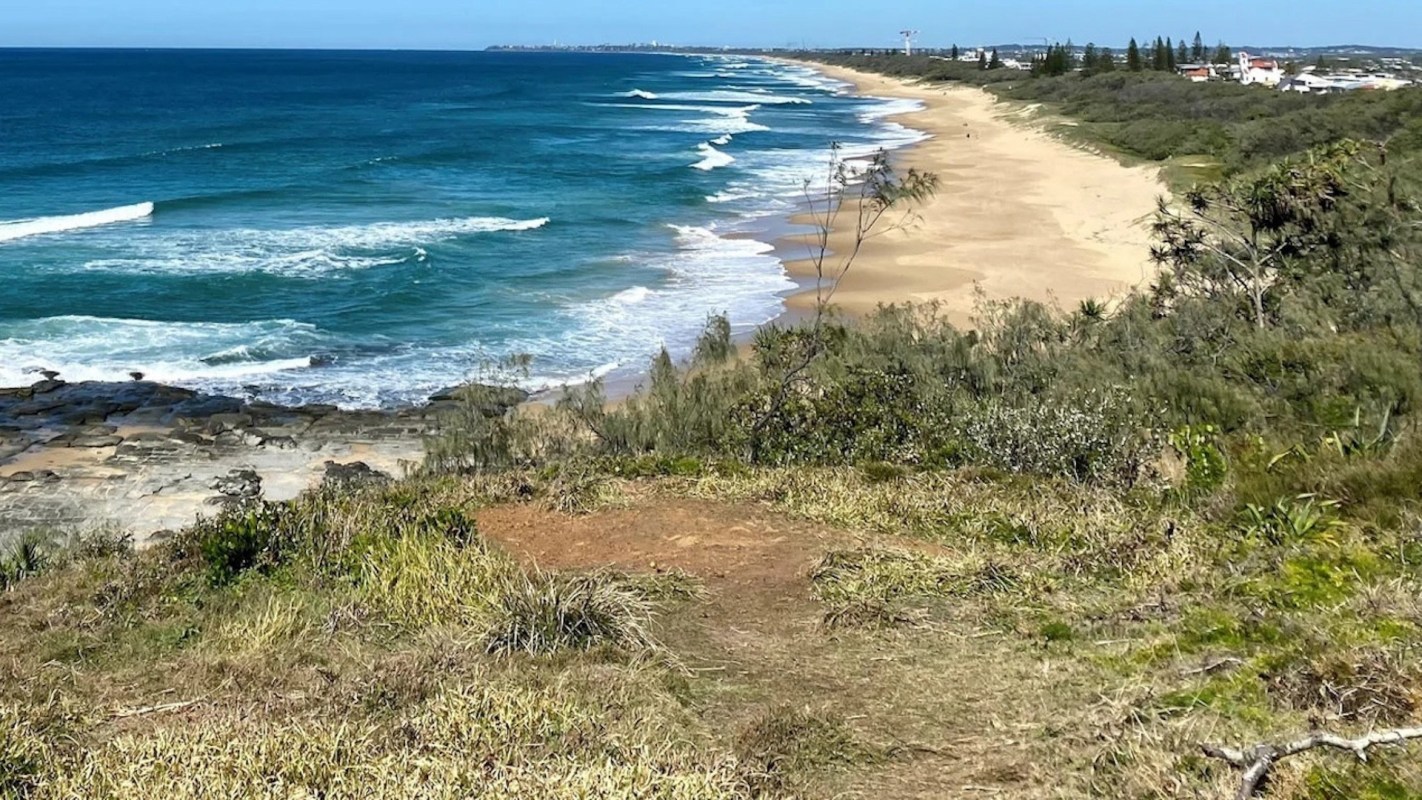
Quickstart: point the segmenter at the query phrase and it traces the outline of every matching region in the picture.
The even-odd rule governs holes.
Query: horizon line
[[[835,45],[798,47],[724,44],[718,45],[683,45],[625,42],[617,43],[580,44],[560,43],[553,44],[501,43],[470,47],[380,46],[273,46],[251,45],[178,45],[0,44],[0,51],[32,50],[119,51],[155,51],[340,52],[405,52],[464,53],[485,52],[492,49],[569,50],[583,50],[597,48],[615,48],[663,49],[670,51],[718,50],[797,51],[802,52],[848,50],[894,50],[899,48],[882,45]],[[1261,44],[1247,42],[1234,47],[1250,46],[1258,48],[1315,50],[1353,48],[1368,49],[1409,50],[1422,53],[1422,45],[1369,44],[1354,42],[1310,45],[1296,44]],[[1001,42],[962,46],[971,48],[1013,46],[1027,48],[1043,46],[1022,42]],[[919,43],[917,50],[946,50],[959,44],[927,45]],[[1077,48],[1089,44],[1108,47],[1117,46],[1107,43],[1087,42],[1073,43]],[[1055,44],[1065,44],[1073,40],[1069,38]]]

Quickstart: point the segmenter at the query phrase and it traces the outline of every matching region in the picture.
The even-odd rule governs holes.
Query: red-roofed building
[[[1270,87],[1276,87],[1285,77],[1282,69],[1276,60],[1251,56],[1245,52],[1240,52],[1239,57],[1240,80],[1242,84],[1249,85],[1258,84]]]

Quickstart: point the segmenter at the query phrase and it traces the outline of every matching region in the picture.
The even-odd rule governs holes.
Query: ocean
[[[851,157],[913,143],[921,136],[885,118],[911,108],[901,101],[860,97],[811,69],[744,57],[651,54],[0,50],[0,386],[29,385],[48,369],[68,380],[126,380],[135,371],[154,381],[283,404],[329,403],[355,409],[417,404],[444,386],[498,376],[499,360],[520,353],[533,359],[521,382],[535,390],[603,375],[634,374],[664,345],[678,358],[687,355],[710,313],[726,313],[739,332],[776,319],[793,284],[771,245],[802,197],[806,181],[824,181],[834,141]]]

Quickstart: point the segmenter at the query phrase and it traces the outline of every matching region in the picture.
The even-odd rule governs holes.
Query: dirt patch
[[[502,543],[526,562],[553,569],[584,569],[611,567],[637,572],[680,570],[697,577],[714,589],[738,589],[744,591],[804,594],[808,572],[826,550],[849,537],[752,506],[697,501],[647,499],[632,509],[607,511],[585,516],[567,516],[524,505],[498,507],[482,511],[478,519],[481,532]]]

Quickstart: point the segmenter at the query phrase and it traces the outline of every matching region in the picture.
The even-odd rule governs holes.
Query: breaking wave
[[[720,89],[706,92],[679,92],[663,95],[664,99],[696,103],[749,103],[769,105],[809,105],[815,102],[807,98],[799,97],[781,96],[765,93]]]
[[[708,171],[727,166],[735,162],[736,158],[716,149],[711,143],[702,143],[698,149],[703,159],[692,166],[693,168],[704,171]]]
[[[155,207],[151,201],[137,204],[81,214],[47,217],[0,223],[0,242],[12,241],[33,236],[61,233],[146,219],[154,215]]]

